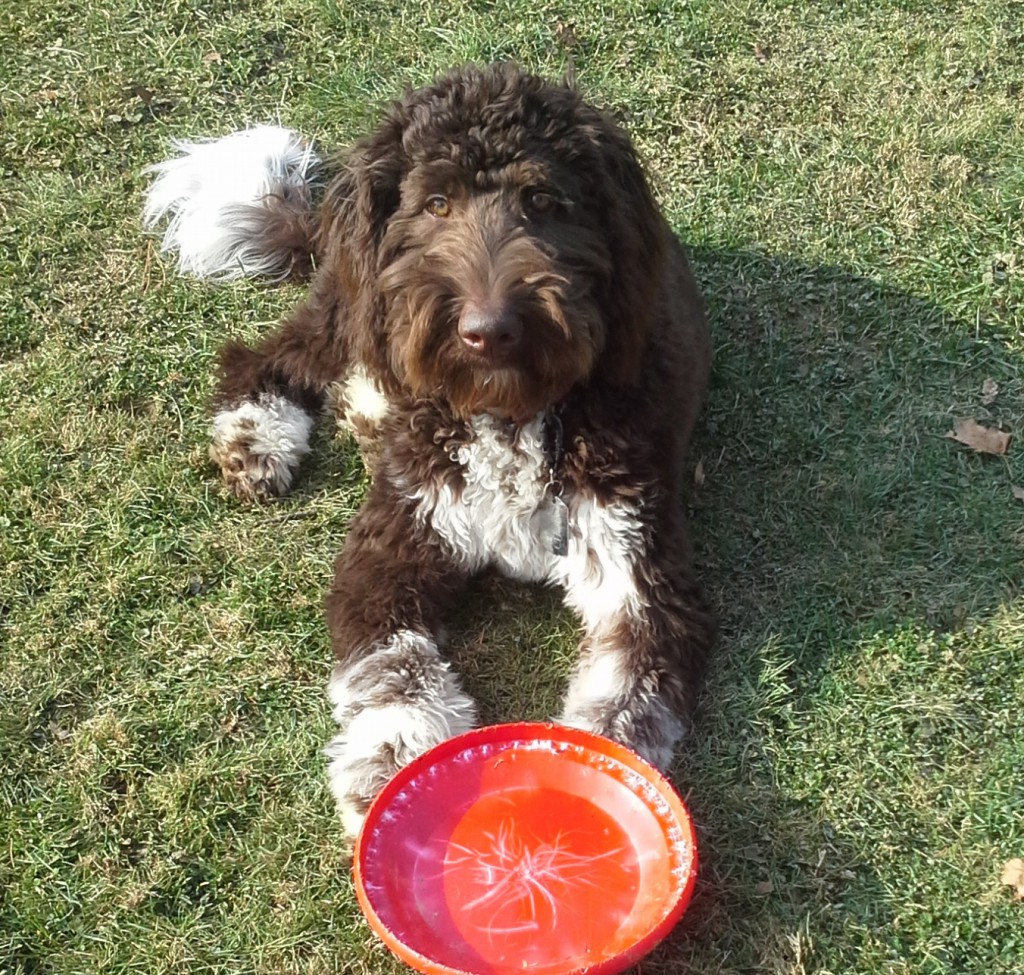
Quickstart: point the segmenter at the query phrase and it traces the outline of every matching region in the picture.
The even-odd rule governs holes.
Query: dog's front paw
[[[396,755],[396,750],[392,742],[378,742],[376,751],[370,754],[362,754],[363,748],[355,747],[349,736],[342,734],[335,737],[324,750],[329,760],[328,770],[329,782],[346,835],[352,839],[358,834],[370,804],[381,789],[400,767]]]
[[[582,660],[569,686],[560,723],[602,735],[629,747],[657,768],[664,770],[670,765],[675,745],[689,729],[679,694],[679,703],[671,702],[665,694],[666,681],[653,674],[631,674],[620,658],[610,654],[592,654]]]
[[[684,735],[687,726],[662,702],[652,699],[640,707],[618,707],[612,702],[594,702],[590,707],[562,712],[559,723],[604,736],[630,748],[655,767],[663,771],[670,766],[675,745]]]
[[[302,458],[309,452],[309,437],[314,419],[303,409],[282,396],[264,394],[258,399],[218,412],[214,418],[210,457],[220,468],[224,482],[233,495],[244,501],[265,500],[285,493],[290,487]]]
[[[329,782],[346,832],[355,837],[374,797],[397,770],[436,744],[472,728],[476,722],[476,705],[461,689],[454,674],[440,657],[435,642],[423,634],[402,630],[374,649],[336,671],[329,686],[329,697],[334,705],[333,716],[343,730],[326,746]]]

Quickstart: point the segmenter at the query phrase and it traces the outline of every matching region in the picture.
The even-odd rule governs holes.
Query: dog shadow
[[[973,410],[984,377],[1006,371],[999,349],[933,304],[853,273],[759,252],[691,250],[715,335],[716,359],[709,402],[691,456],[696,478],[689,505],[699,574],[720,618],[721,638],[705,691],[693,747],[683,750],[673,775],[699,827],[701,868],[696,894],[680,926],[640,967],[645,972],[803,972],[810,956],[815,930],[843,931],[846,924],[878,927],[889,917],[885,885],[858,856],[853,837],[843,835],[813,804],[778,787],[764,724],[783,726],[787,709],[804,710],[839,656],[857,654],[860,640],[909,624],[931,634],[954,631],[995,612],[1012,586],[998,557],[990,555],[991,525],[972,511],[972,492],[1009,489],[1008,472],[944,440],[953,412]],[[570,668],[575,622],[552,591],[532,589],[488,576],[473,584],[455,621],[449,652],[488,722],[548,718],[556,714]],[[514,658],[488,650],[497,643],[518,648]]]

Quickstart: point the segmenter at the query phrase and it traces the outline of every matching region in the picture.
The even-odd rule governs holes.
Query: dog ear
[[[348,309],[344,325],[349,348],[387,389],[396,383],[389,365],[384,330],[384,307],[377,284],[382,241],[390,218],[399,207],[401,182],[407,168],[402,143],[403,126],[400,119],[391,117],[372,135],[357,143],[343,162],[341,170],[327,188],[323,202],[317,251]]]
[[[670,231],[655,201],[635,150],[628,136],[611,118],[601,115],[593,131],[605,173],[602,189],[607,198],[604,203],[613,270],[604,287],[603,303],[607,311],[607,332],[605,348],[598,368],[601,375],[614,384],[625,385],[635,382],[639,374],[647,338],[654,318],[660,310]]]

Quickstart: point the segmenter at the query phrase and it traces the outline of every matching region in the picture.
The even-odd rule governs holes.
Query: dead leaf
[[[1003,866],[999,884],[1015,888],[1014,901],[1024,900],[1024,859],[1015,858],[1006,862]]]
[[[706,478],[703,462],[703,459],[699,459],[694,470],[694,481],[695,487],[699,488],[704,485]]]
[[[993,378],[986,378],[982,385],[982,391],[981,403],[986,406],[991,405],[997,397],[999,392],[999,385]]]
[[[770,879],[756,883],[754,887],[755,894],[764,895],[772,892],[774,888],[773,882]]]
[[[215,62],[222,62],[222,56],[218,51],[214,50],[204,55],[202,59],[203,61],[208,63]]]
[[[567,22],[557,21],[554,29],[556,40],[565,50],[572,51],[578,46],[578,41],[573,24]]]
[[[1024,501],[1024,488],[1015,485],[1011,485],[1011,490],[1013,495],[1017,500]]]
[[[996,429],[984,426],[971,419],[956,419],[954,423],[954,431],[948,432],[945,436],[969,447],[977,452],[999,455],[1004,455],[1007,451],[1011,439],[1010,435]]]

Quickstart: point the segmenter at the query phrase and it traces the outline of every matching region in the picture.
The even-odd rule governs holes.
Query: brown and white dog
[[[572,85],[549,83],[508,64],[457,69],[392,105],[375,132],[355,144],[320,187],[321,161],[293,132],[264,126],[206,143],[180,143],[178,157],[158,165],[144,214],[149,225],[170,217],[163,248],[177,251],[182,270],[207,277],[312,275],[308,295],[277,330],[254,348],[229,343],[222,352],[211,453],[232,493],[247,501],[281,494],[291,487],[316,416],[334,404],[355,433],[372,472],[372,488],[345,541],[326,604],[335,660],[329,692],[340,731],[327,747],[330,783],[347,829],[355,832],[372,797],[397,768],[436,743],[473,726],[477,709],[437,649],[446,611],[473,575],[491,566],[516,579],[558,584],[583,625],[580,653],[559,721],[616,738],[664,769],[687,726],[714,628],[693,573],[682,502],[683,458],[707,384],[711,351],[702,303],[682,249],[656,206],[630,141],[610,117],[585,102]]]

